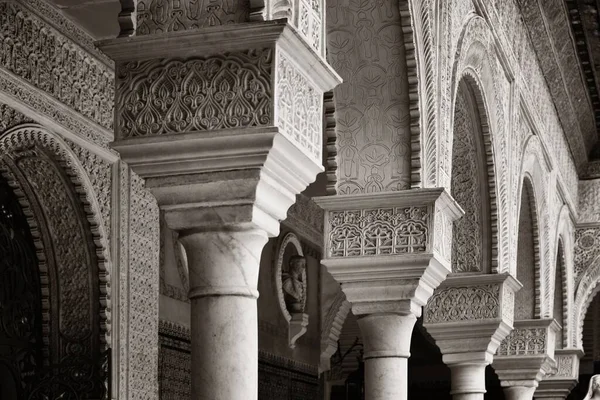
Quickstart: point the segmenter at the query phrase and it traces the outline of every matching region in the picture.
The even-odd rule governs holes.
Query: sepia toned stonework
[[[596,38],[598,6],[592,1],[472,0],[439,1],[431,0],[110,0],[89,3],[70,0],[0,0],[0,247],[5,258],[0,263],[0,398],[12,399],[296,399],[349,400],[356,392],[368,400],[405,399],[422,396],[476,400],[487,398],[550,399],[584,398],[600,361],[600,307],[600,147],[598,133],[600,39]]]

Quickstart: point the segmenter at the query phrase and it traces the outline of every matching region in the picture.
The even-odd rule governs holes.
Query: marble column
[[[493,361],[495,353],[503,339],[511,332],[513,320],[514,295],[522,286],[509,274],[464,275],[456,274],[447,278],[429,300],[424,312],[424,326],[436,342],[442,353],[444,362],[451,370],[451,392],[453,399],[468,400],[483,400],[485,392],[485,368]]]
[[[334,278],[340,283],[348,301],[352,304],[352,311],[357,316],[364,343],[366,400],[398,400],[407,399],[407,361],[409,356],[412,331],[417,318],[435,288],[444,280],[450,269],[449,248],[452,223],[463,213],[444,189],[420,189],[399,192],[331,196],[314,199],[325,211],[325,255],[322,261]]]
[[[555,350],[554,358],[556,362],[556,368],[551,371],[540,383],[533,396],[537,399],[558,400],[563,400],[567,398],[572,389],[577,385],[579,376],[579,370],[580,360],[583,355],[583,351],[578,349],[571,348],[569,349],[559,349]]]
[[[514,322],[514,330],[502,342],[494,359],[493,366],[500,380],[507,399],[524,400],[531,400],[540,382],[557,367],[554,358],[556,336],[560,327],[554,319],[534,319],[532,320],[522,320]]]
[[[187,254],[190,277],[192,373],[192,400],[256,400],[258,395],[258,363],[257,288],[261,252],[269,237],[278,236],[280,223],[297,196],[322,170],[323,94],[337,85],[341,80],[324,60],[323,37],[318,31],[310,41],[282,20],[240,24],[249,13],[237,7],[244,2],[237,2],[231,10],[223,7],[216,9],[229,25],[203,27],[211,17],[200,11],[182,17],[183,28],[177,32],[158,26],[163,19],[154,19],[150,7],[137,22],[136,35],[102,42],[100,46],[116,63],[115,139],[112,146],[137,174],[144,178],[146,186],[156,198],[170,229],[177,231]],[[187,2],[170,2],[168,8]]]

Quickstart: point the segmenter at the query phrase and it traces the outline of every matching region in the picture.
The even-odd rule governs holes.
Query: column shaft
[[[506,400],[532,400],[536,387],[518,386],[512,386],[510,387],[506,387],[503,389]]]
[[[258,395],[258,371],[257,290],[260,256],[267,239],[266,233],[259,230],[229,232],[202,232],[179,236],[188,254],[190,274],[191,325],[192,349],[192,400],[203,400],[226,399],[231,400],[256,400]]]
[[[364,342],[365,376],[365,388],[366,400],[407,400],[408,372],[408,366],[407,362],[410,355],[410,347],[412,332],[417,317],[412,314],[407,315],[387,314],[370,314],[363,317],[358,320]]]
[[[449,366],[451,370],[451,393],[453,397],[453,400],[483,400],[486,392],[485,383],[485,369],[487,365],[486,363],[468,363],[466,364],[450,364]]]

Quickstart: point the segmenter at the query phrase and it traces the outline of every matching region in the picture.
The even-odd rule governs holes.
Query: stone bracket
[[[534,319],[530,320],[514,321],[514,330],[504,340],[499,348],[494,360],[493,366],[503,386],[520,386],[537,387],[538,383],[548,374],[555,370],[556,366],[554,356],[556,335],[561,326],[553,319]]]
[[[453,274],[446,279],[434,293],[424,310],[424,326],[435,340],[443,355],[444,362],[448,364],[474,362],[491,363],[494,354],[502,341],[511,332],[513,321],[512,312],[507,312],[514,309],[514,293],[521,288],[520,283],[509,274],[495,274],[471,275]]]
[[[340,282],[355,315],[386,312],[421,315],[421,308],[450,271],[449,254],[445,241],[450,241],[452,222],[462,215],[462,210],[443,189],[418,189],[396,192],[330,196],[313,199],[325,210],[324,257],[322,261],[334,278]]]

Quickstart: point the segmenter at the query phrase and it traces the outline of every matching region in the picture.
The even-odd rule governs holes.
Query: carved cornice
[[[562,1],[551,1],[519,0],[518,3],[545,78],[565,133],[570,132],[574,134],[565,134],[579,171],[581,172],[594,145],[598,139],[594,114],[595,108],[589,95],[588,90],[584,83],[586,79],[585,68],[577,62],[579,52],[571,36],[568,9]]]

